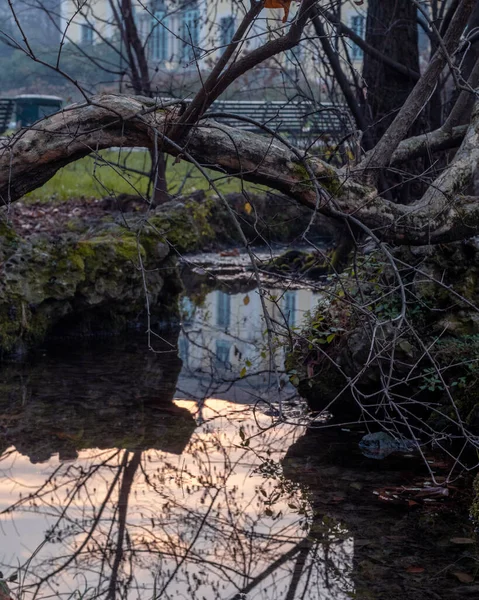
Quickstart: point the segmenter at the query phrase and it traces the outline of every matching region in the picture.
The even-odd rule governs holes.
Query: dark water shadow
[[[421,486],[428,478],[428,472],[422,460],[416,456],[392,455],[381,461],[371,459],[362,455],[357,444],[360,436],[334,429],[321,431],[311,430],[289,447],[283,462],[285,476],[300,485],[306,486],[314,515],[310,536],[324,544],[329,545],[328,537],[333,526],[348,531],[353,541],[352,560],[350,575],[356,598],[402,600],[473,598],[479,597],[479,586],[472,584],[462,585],[454,572],[474,574],[478,565],[475,552],[473,527],[468,518],[468,498],[459,494],[455,502],[442,504],[441,500],[406,506],[392,502],[388,506],[378,499],[378,494],[387,487],[395,488]],[[462,538],[470,542],[462,545],[453,541]]]

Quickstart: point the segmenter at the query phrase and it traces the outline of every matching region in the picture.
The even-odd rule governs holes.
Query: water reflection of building
[[[178,386],[180,395],[201,397],[207,392],[221,398],[248,403],[259,395],[267,394],[269,389],[275,396],[277,392],[277,380],[272,372],[265,321],[260,293],[256,290],[247,293],[229,294],[225,291],[215,290],[207,295],[200,307],[195,305],[186,296],[182,302],[184,326],[178,342],[179,352],[184,364]],[[306,289],[293,290],[269,290],[264,296],[264,302],[275,329],[276,342],[286,341],[289,328],[300,326],[305,316],[317,304],[317,295]],[[276,343],[274,355],[277,368],[282,372],[284,359],[284,349]],[[230,387],[231,381],[240,380],[232,390]],[[216,386],[214,393],[211,387],[214,378]],[[292,393],[293,389],[286,389],[286,393]]]

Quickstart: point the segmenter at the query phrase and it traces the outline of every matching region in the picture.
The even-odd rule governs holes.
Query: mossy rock
[[[324,296],[292,347],[287,363],[295,384],[314,410],[330,408],[339,415],[352,414],[359,417],[376,405],[382,407],[373,413],[379,418],[398,419],[397,406],[406,404],[413,417],[425,420],[437,431],[445,433],[453,431],[458,409],[462,422],[474,432],[479,432],[479,396],[476,391],[479,381],[479,315],[472,305],[479,305],[479,294],[472,295],[478,272],[475,242],[444,247],[397,251],[399,271],[406,299],[403,319],[401,296],[395,273],[388,262],[377,252],[357,257],[354,267],[350,267],[338,277],[330,277]],[[392,384],[392,392],[384,393],[385,376]],[[355,394],[350,392],[350,382],[354,382]],[[335,408],[329,405],[335,399]]]
[[[162,206],[151,214],[144,230],[144,234],[147,238],[156,233],[156,244],[160,240],[172,247],[178,254],[197,251],[206,247],[215,240],[215,232],[210,223],[210,219],[212,207],[212,201],[208,200],[201,202],[191,200],[184,203],[180,202],[171,202]]]
[[[293,276],[298,276],[307,277],[311,279],[316,279],[328,273],[328,262],[325,256],[317,252],[309,252],[298,250],[288,250],[279,256],[274,258],[262,267],[265,271],[273,273],[286,274]]]
[[[129,229],[116,223],[105,223],[83,235],[68,234],[52,239],[44,235],[26,240],[15,238],[15,246],[1,268],[0,299],[0,355],[24,353],[27,349],[39,343],[52,331],[57,335],[75,333],[117,333],[144,320],[145,308],[145,284],[148,291],[152,323],[178,316],[177,297],[181,289],[174,257],[170,256],[170,249],[156,233],[143,234],[133,228]]]

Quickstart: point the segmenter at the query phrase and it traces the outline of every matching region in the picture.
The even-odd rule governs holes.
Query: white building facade
[[[136,24],[142,40],[145,45],[151,67],[170,70],[208,68],[230,42],[247,9],[247,5],[237,0],[165,0],[142,1],[133,0],[133,10]],[[119,34],[115,16],[115,3],[110,0],[86,0],[80,3],[76,0],[63,0],[62,11],[62,30],[66,32],[66,39],[76,44],[89,45],[118,38]],[[278,35],[283,25],[281,21],[283,10],[264,9],[245,37],[241,50],[248,51],[259,46],[272,36]],[[364,36],[366,20],[367,2],[358,8],[351,0],[345,0],[342,7],[342,20],[359,35]],[[362,51],[357,45],[350,43],[349,59],[358,65],[362,62]],[[289,20],[293,20],[298,7],[293,2]]]

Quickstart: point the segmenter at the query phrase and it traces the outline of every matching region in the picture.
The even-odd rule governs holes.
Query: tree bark
[[[367,161],[363,161],[362,167],[371,171],[370,177],[374,178],[374,170],[378,174],[380,170],[388,165],[394,152],[397,148],[421,113],[424,107],[436,88],[438,80],[450,56],[457,48],[459,41],[475,5],[475,0],[461,0],[444,37],[442,46],[436,51],[422,77],[416,84],[393,121],[377,144]]]
[[[158,153],[150,150],[151,162],[152,166],[150,178],[151,186],[151,201],[153,206],[159,206],[169,201],[170,197],[167,186],[166,165],[166,159],[164,151]]]
[[[314,156],[303,159],[301,153],[275,139],[224,126],[212,121],[203,121],[188,134],[183,147],[163,137],[163,133],[178,116],[175,109],[158,109],[154,103],[124,96],[105,95],[93,98],[90,104],[75,105],[36,124],[34,129],[20,132],[0,145],[0,200],[7,205],[48,181],[61,167],[94,151],[115,146],[125,147],[132,146],[152,148],[155,140],[162,139],[165,151],[189,161],[201,168],[206,167],[273,188],[290,196],[302,204],[327,216],[344,219],[379,238],[392,243],[420,245],[460,240],[479,234],[479,199],[462,195],[472,180],[479,158],[479,107],[475,112],[456,158],[434,183],[424,198],[409,206],[399,205],[382,198],[366,178],[360,165],[353,173],[349,166],[338,169]],[[406,140],[398,148],[403,160],[409,146],[412,153],[427,146],[421,136],[418,140]],[[435,133],[430,136],[444,145],[447,135]]]
[[[393,61],[402,65],[408,70],[405,74],[400,73],[382,60],[369,53],[364,53],[363,79],[366,84],[361,98],[364,114],[368,116],[370,137],[375,145],[380,139],[411,92],[418,78],[409,73],[419,74],[419,61],[417,23],[417,8],[411,1],[399,2],[395,0],[369,0],[366,29],[366,43]],[[417,122],[411,133],[415,135],[421,133],[421,126]]]

